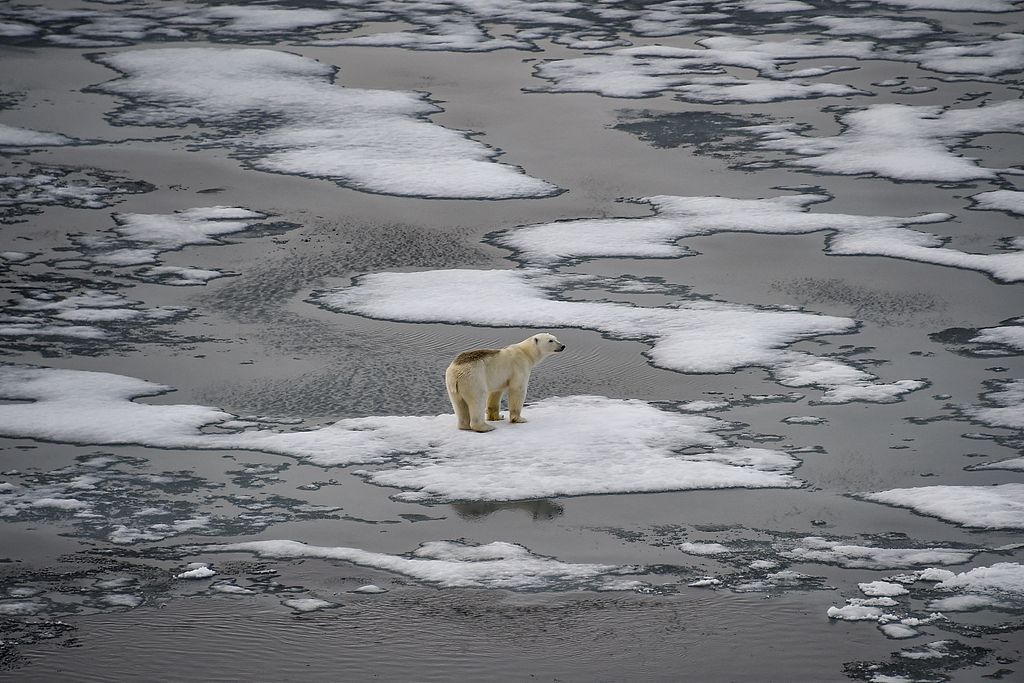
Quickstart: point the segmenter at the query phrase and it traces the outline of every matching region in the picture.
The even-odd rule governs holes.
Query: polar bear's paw
[[[527,421],[526,419],[520,416],[521,417],[515,418],[511,418],[511,416],[509,422],[515,424],[520,423],[526,423]]]
[[[480,433],[485,433],[494,430],[495,428],[494,426],[490,425],[485,422],[481,424],[470,427],[472,431]]]

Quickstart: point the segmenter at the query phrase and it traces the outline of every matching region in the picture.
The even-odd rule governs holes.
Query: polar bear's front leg
[[[486,417],[488,421],[501,421],[500,406],[502,391],[491,392],[488,397]]]
[[[510,423],[525,423],[526,419],[521,416],[524,403],[526,386],[510,386],[508,394],[509,419]]]

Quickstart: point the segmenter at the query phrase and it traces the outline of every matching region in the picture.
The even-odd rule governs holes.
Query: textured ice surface
[[[217,133],[207,145],[229,147],[257,169],[328,179],[356,189],[386,194],[442,198],[500,199],[551,196],[559,191],[554,186],[526,175],[516,168],[492,161],[498,152],[458,132],[430,123],[426,117],[441,110],[419,93],[348,88],[335,84],[335,69],[308,58],[271,50],[215,48],[169,48],[111,54],[95,58],[100,62],[123,73],[124,77],[98,86],[101,91],[125,97],[134,103],[113,115],[114,122],[131,125],[178,126],[195,122]]]
[[[1009,483],[990,486],[965,486],[943,485],[897,489],[862,495],[866,500],[909,508],[921,514],[932,516],[967,527],[978,528],[1011,528],[1024,529],[1024,484]]]
[[[313,431],[287,432],[264,430],[214,434],[201,432],[202,427],[230,423],[234,416],[212,408],[192,405],[148,405],[131,399],[165,393],[170,388],[136,379],[104,373],[0,365],[0,398],[33,401],[29,403],[0,404],[0,435],[85,444],[136,444],[159,448],[250,449],[305,458],[322,465],[385,463],[387,467],[363,474],[375,484],[412,489],[396,497],[405,500],[514,500],[549,496],[738,487],[794,487],[802,483],[790,475],[800,461],[782,451],[731,446],[716,433],[728,425],[716,418],[663,411],[643,401],[580,396],[548,399],[527,407],[528,425],[501,424],[487,436],[456,429],[454,415],[428,417],[392,416],[347,419]],[[125,537],[138,532],[125,527]]]
[[[790,124],[768,124],[753,126],[748,129],[763,136],[759,146],[765,149],[790,152],[796,157],[782,163],[823,173],[853,175],[868,174],[899,180],[943,182],[994,179],[1007,170],[982,167],[974,158],[955,154],[953,149],[969,138],[986,133],[1024,133],[1024,100],[1010,100],[969,109],[953,109],[936,106],[913,106],[891,103],[876,105],[839,116],[843,131],[834,136],[814,136],[802,133]]]
[[[1017,215],[1024,215],[1024,191],[1006,190],[996,190],[973,195],[969,198],[976,202],[972,208],[983,210],[994,210],[1003,211]]]
[[[513,249],[521,260],[538,264],[603,257],[667,258],[689,256],[692,252],[678,241],[684,238],[728,232],[767,234],[807,234],[817,232],[831,232],[825,251],[830,254],[883,256],[981,271],[1001,281],[1012,282],[1024,279],[1024,249],[988,254],[968,253],[943,246],[946,241],[938,235],[911,229],[907,226],[945,222],[953,217],[949,214],[931,213],[910,217],[880,216],[808,212],[812,205],[829,201],[830,195],[808,193],[759,199],[739,199],[720,197],[653,196],[637,200],[651,205],[655,215],[649,217],[627,218],[580,219],[532,225],[503,231],[494,240],[497,244]]]
[[[328,547],[311,545],[289,540],[268,540],[201,547],[202,552],[249,552],[262,557],[283,559],[302,558],[333,560],[396,573],[418,581],[443,587],[493,588],[517,590],[567,590],[602,587],[608,577],[631,572],[630,568],[601,564],[580,564],[566,563],[534,554],[521,545],[498,541],[481,545],[471,545],[448,541],[436,541],[423,544],[408,556],[391,555],[347,547]]]
[[[855,545],[818,537],[806,537],[795,547],[782,553],[782,556],[795,561],[834,564],[849,568],[886,569],[908,568],[929,565],[951,565],[960,564],[970,561],[976,553],[968,550],[941,548],[890,548]]]
[[[0,124],[0,147],[30,147],[61,146],[75,143],[76,141],[61,134],[37,131],[4,124]]]
[[[683,372],[718,373],[749,366],[766,367],[783,385],[795,387],[816,386],[826,390],[820,401],[834,403],[856,400],[891,402],[925,384],[917,380],[902,380],[889,384],[878,383],[873,375],[836,360],[784,348],[796,341],[826,334],[849,332],[855,326],[851,319],[701,300],[683,300],[667,307],[649,308],[607,302],[558,300],[550,297],[551,291],[581,283],[579,276],[559,275],[536,269],[519,270],[445,270],[408,273],[379,273],[361,277],[355,285],[318,294],[314,300],[330,309],[385,320],[458,323],[499,327],[574,327],[593,329],[614,338],[641,340],[652,345],[649,355],[655,365]]]
[[[964,413],[970,418],[989,426],[1013,429],[1024,429],[1024,380],[1005,380],[989,382],[990,391],[982,394],[983,405],[968,406],[964,409]]]
[[[1018,563],[1002,562],[986,567],[978,567],[948,578],[936,584],[935,589],[946,591],[958,591],[966,593],[1000,596],[1019,602],[1024,601],[1024,565]]]

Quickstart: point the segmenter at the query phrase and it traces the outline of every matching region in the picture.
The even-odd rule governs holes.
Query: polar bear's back
[[[457,355],[455,359],[452,361],[452,365],[459,365],[468,364],[491,357],[500,353],[500,349],[477,349],[463,352]]]

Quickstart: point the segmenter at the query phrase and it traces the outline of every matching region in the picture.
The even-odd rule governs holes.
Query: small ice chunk
[[[355,589],[349,592],[357,593],[368,594],[378,594],[387,592],[388,590],[373,584],[368,584]]]
[[[859,583],[858,585],[860,590],[866,595],[875,597],[884,596],[888,597],[910,593],[907,589],[898,583],[892,583],[884,581],[873,581],[875,582]]]

